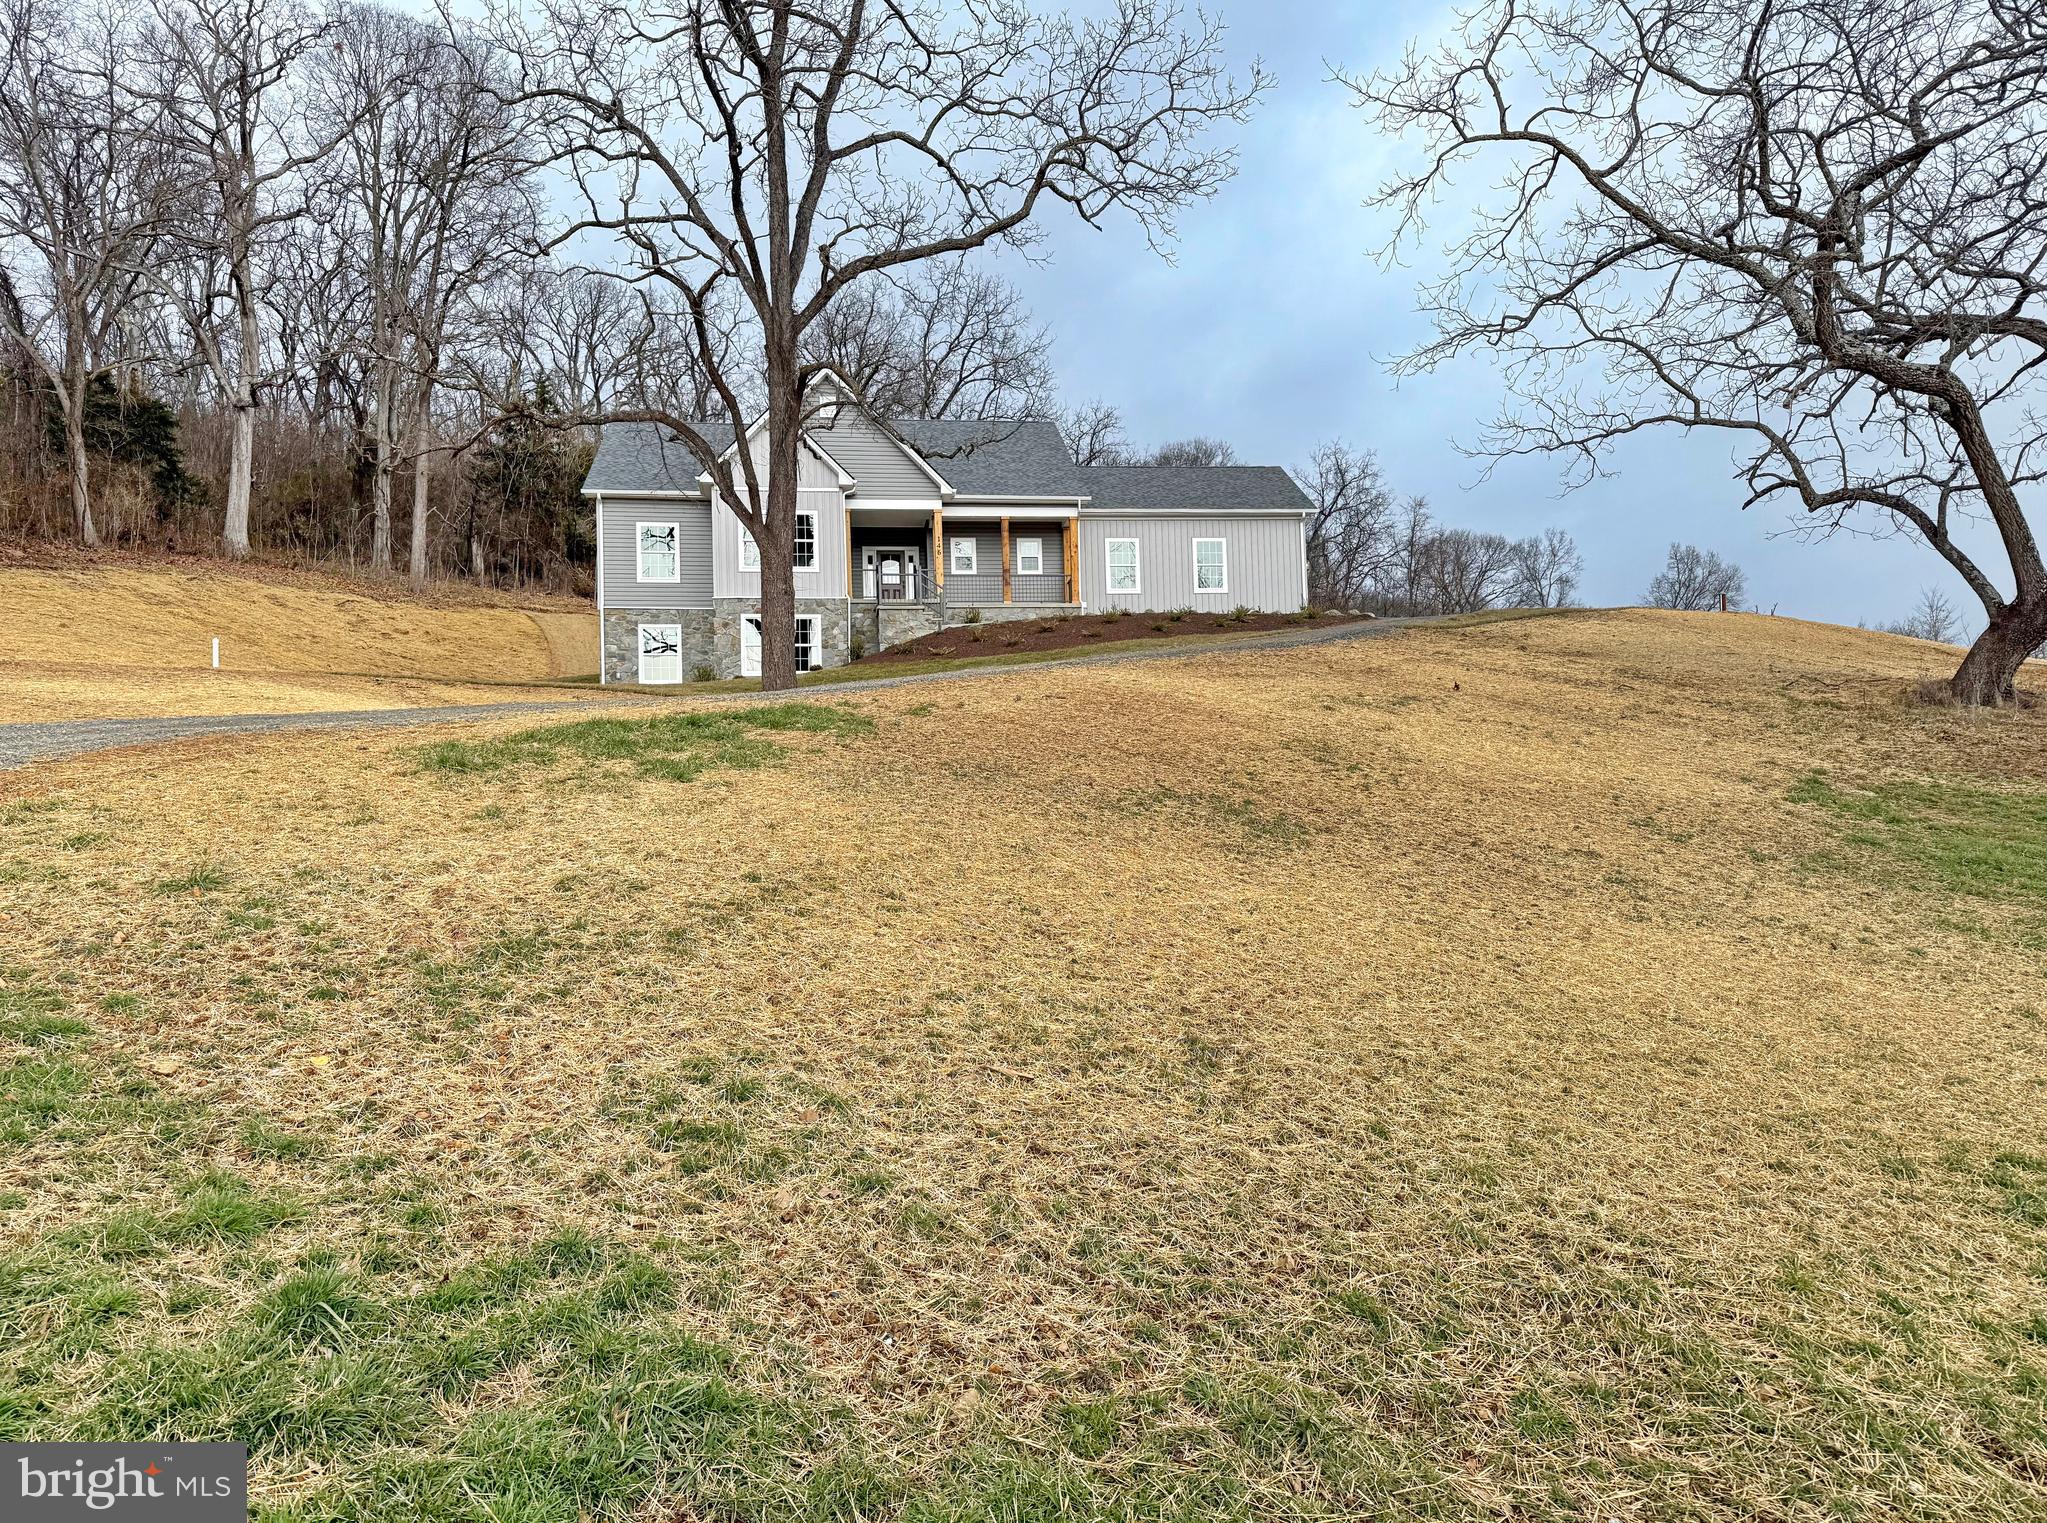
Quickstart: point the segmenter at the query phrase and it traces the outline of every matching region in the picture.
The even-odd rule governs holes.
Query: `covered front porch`
[[[994,514],[939,510],[921,513],[892,509],[862,509],[848,502],[848,597],[856,603],[928,603],[942,610],[1017,608],[1042,611],[1067,610],[1077,606],[1077,539],[1073,517],[1053,514]]]

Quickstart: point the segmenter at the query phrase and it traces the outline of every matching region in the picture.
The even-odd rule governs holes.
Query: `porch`
[[[941,609],[992,608],[1067,609],[1077,604],[1077,539],[1072,518],[1009,515],[981,516],[860,509],[848,503],[848,596],[855,604],[926,603]]]

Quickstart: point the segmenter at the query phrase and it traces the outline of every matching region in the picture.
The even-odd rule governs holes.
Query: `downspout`
[[[593,517],[596,566],[596,584],[595,591],[599,624],[600,648],[600,686],[609,684],[605,647],[603,546],[602,493],[593,493]]]

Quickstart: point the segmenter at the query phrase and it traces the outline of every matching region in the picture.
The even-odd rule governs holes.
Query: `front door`
[[[862,548],[863,598],[871,600],[897,601],[916,598],[918,579],[918,550],[909,547],[870,546]]]
[[[744,616],[741,626],[740,676],[757,677],[761,675],[762,637],[762,620],[755,616]]]

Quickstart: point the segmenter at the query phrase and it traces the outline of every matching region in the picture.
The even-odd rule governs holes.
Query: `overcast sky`
[[[1554,461],[1513,462],[1482,481],[1479,464],[1456,452],[1496,410],[1500,387],[1482,362],[1395,385],[1384,362],[1425,333],[1413,299],[1429,250],[1401,269],[1383,270],[1375,256],[1386,235],[1382,217],[1363,206],[1394,150],[1376,139],[1328,76],[1330,64],[1361,72],[1394,59],[1410,37],[1436,38],[1448,27],[1448,7],[1405,0],[1214,0],[1230,28],[1230,51],[1240,59],[1262,58],[1277,80],[1249,127],[1240,131],[1241,171],[1216,199],[1184,215],[1175,264],[1162,262],[1127,221],[1097,232],[1070,220],[1052,225],[1043,265],[998,261],[1054,335],[1056,368],[1069,403],[1099,397],[1120,407],[1134,443],[1198,434],[1227,438],[1249,462],[1298,465],[1330,437],[1377,451],[1398,491],[1426,494],[1441,520],[1518,536],[1560,523],[1575,535],[1588,563],[1583,599],[1594,605],[1636,603],[1674,538],[1731,555],[1749,572],[1750,597],[1765,610],[1854,624],[1902,618],[1926,585],[1940,585],[1976,625],[1981,607],[1938,558],[1917,541],[1837,538],[1813,545],[1793,536],[1786,508],[1744,511],[1726,442],[1669,431],[1642,438],[1613,455],[1613,476],[1565,496]]]

